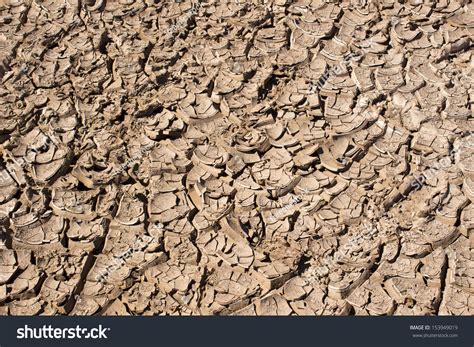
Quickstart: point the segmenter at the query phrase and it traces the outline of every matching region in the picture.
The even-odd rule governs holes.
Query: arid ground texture
[[[249,0],[163,1],[141,0],[0,0],[0,315],[473,315],[474,311],[474,48],[474,5],[473,1],[369,0]]]

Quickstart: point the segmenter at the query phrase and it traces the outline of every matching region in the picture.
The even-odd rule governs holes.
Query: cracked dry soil
[[[474,314],[474,160],[473,111],[474,89],[473,58],[474,4],[470,1],[374,1],[271,0],[245,1],[59,0],[1,0],[0,5],[0,315],[470,315]]]

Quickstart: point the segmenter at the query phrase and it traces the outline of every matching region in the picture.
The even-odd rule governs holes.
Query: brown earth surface
[[[0,315],[474,315],[474,130],[473,123],[474,75],[473,71],[474,5],[471,1],[338,1],[304,0],[175,2],[144,0],[0,0]]]

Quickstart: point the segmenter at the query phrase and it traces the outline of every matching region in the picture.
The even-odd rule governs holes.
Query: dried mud
[[[473,56],[474,4],[470,1],[332,1],[312,0],[165,2],[146,0],[48,0],[0,1],[0,315],[472,315],[474,311],[474,215]]]

